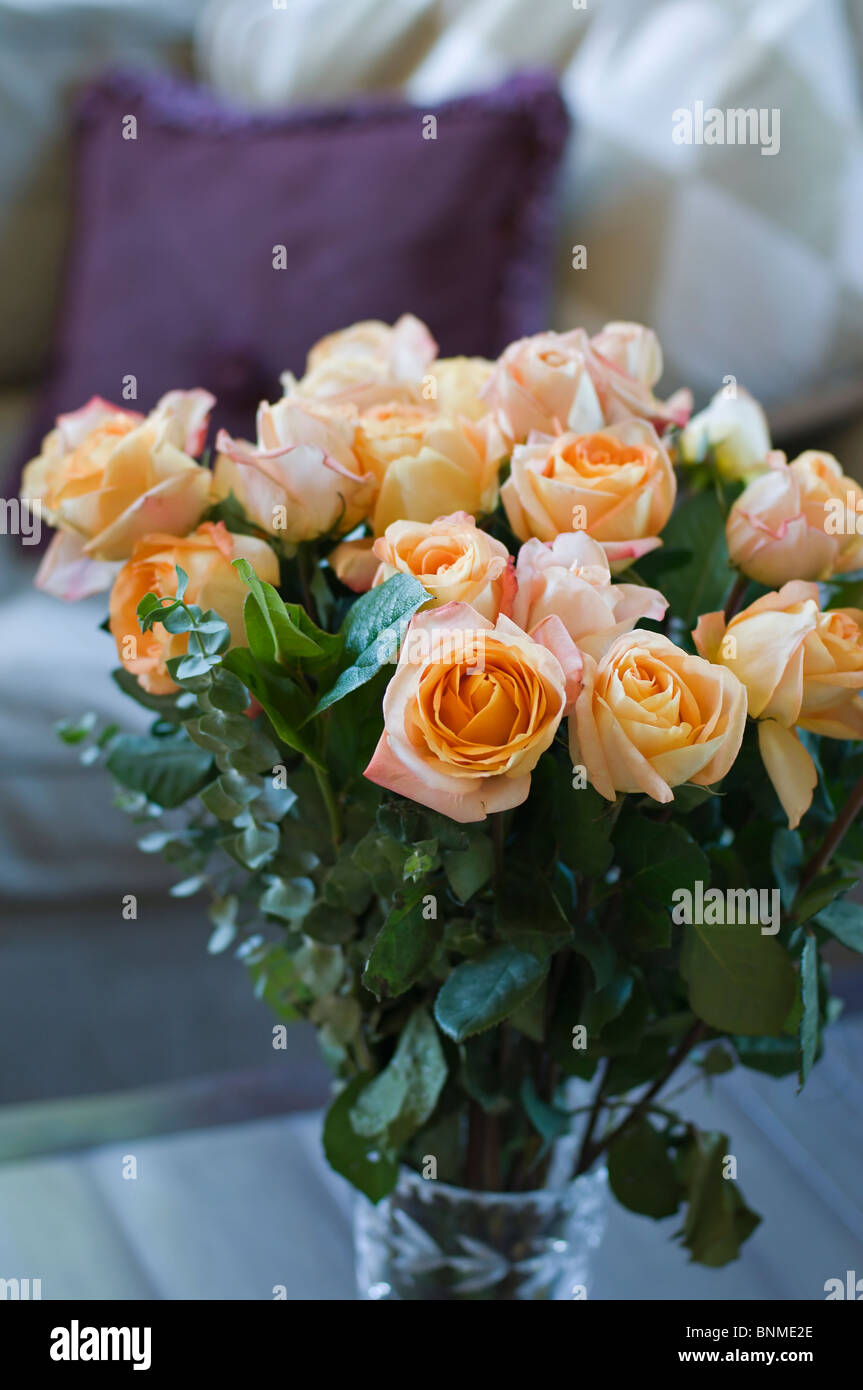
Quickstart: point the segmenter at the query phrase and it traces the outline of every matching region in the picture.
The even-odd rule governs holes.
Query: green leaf
[[[627,816],[617,837],[616,854],[621,867],[621,879],[630,893],[668,907],[676,889],[693,891],[695,882],[709,883],[710,869],[707,857],[684,828],[675,822],[656,822],[642,816]]]
[[[702,925],[685,926],[680,961],[681,973],[688,986],[690,1006],[699,1017],[718,1030],[747,1035],[773,1035],[781,1032],[795,998],[796,976],[789,956],[774,937],[762,935],[759,925]]]
[[[598,928],[587,922],[576,922],[573,933],[573,950],[588,961],[592,971],[596,988],[601,989],[609,983],[614,973],[616,965],[616,954],[609,936]]]
[[[725,1134],[696,1132],[680,1156],[679,1171],[687,1192],[688,1208],[680,1239],[694,1261],[710,1267],[719,1267],[738,1257],[740,1247],[760,1223],[760,1218],[747,1207],[735,1181],[724,1176],[725,1158],[729,1153],[729,1141]]]
[[[540,960],[545,960],[556,951],[572,941],[572,929],[548,882],[532,873],[529,865],[514,863],[510,864],[501,888],[495,898],[495,924],[501,937],[508,943]]]
[[[801,977],[803,1012],[799,1030],[800,1052],[799,1084],[802,1088],[809,1076],[817,1053],[819,1033],[818,966],[818,948],[814,935],[807,933],[801,959]]]
[[[232,562],[250,589],[244,607],[244,620],[250,648],[256,659],[281,663],[297,659],[304,660],[324,657],[325,653],[320,643],[300,626],[298,606],[293,605],[289,608],[272,585],[260,580],[249,562],[243,558]]]
[[[665,1139],[646,1118],[642,1117],[626,1128],[611,1145],[608,1152],[608,1174],[610,1188],[617,1200],[630,1210],[657,1220],[670,1216],[678,1210],[684,1192],[669,1154]]]
[[[136,676],[122,668],[112,669],[111,676],[117,686],[140,705],[159,714],[160,718],[168,722],[177,722],[181,717],[176,693],[168,695],[153,695],[144,690]]]
[[[260,999],[283,1020],[292,1021],[298,1017],[299,1008],[309,1003],[312,997],[310,992],[300,977],[294,960],[288,951],[280,944],[260,945],[260,937],[256,942],[246,941],[237,952],[246,958],[256,998]]]
[[[735,1050],[741,1063],[748,1068],[775,1077],[782,1077],[798,1071],[799,1063],[799,1043],[796,1036],[764,1037],[749,1037],[739,1036],[732,1039]]]
[[[572,1119],[569,1113],[543,1101],[537,1093],[532,1079],[528,1076],[524,1078],[520,1091],[522,1103],[531,1123],[541,1137],[549,1144],[569,1133],[572,1126]]]
[[[771,846],[771,864],[776,881],[780,889],[782,905],[786,912],[790,912],[795,898],[799,881],[799,873],[803,859],[803,844],[799,833],[783,826],[774,833]]]
[[[840,870],[833,870],[818,879],[800,896],[795,905],[795,916],[801,924],[819,914],[836,898],[857,885],[858,880],[856,876],[842,874]]]
[[[262,912],[288,922],[293,923],[301,921],[309,911],[314,901],[315,892],[314,883],[307,877],[299,877],[289,880],[273,876],[269,880],[268,886],[259,899],[259,905]]]
[[[234,648],[223,659],[222,666],[240,679],[264,710],[276,735],[285,744],[322,767],[320,756],[308,735],[302,732],[301,726],[308,717],[310,701],[297,684],[287,673],[274,665],[260,663],[248,648]]]
[[[627,892],[624,896],[624,909],[625,939],[628,944],[639,952],[647,952],[668,948],[671,943],[671,918],[668,910],[664,907],[643,902],[637,893]]]
[[[631,998],[634,986],[634,977],[629,973],[619,972],[604,987],[589,994],[585,1000],[579,1021],[586,1027],[590,1046],[596,1042],[606,1025],[621,1014]]]
[[[404,904],[392,910],[376,938],[363,975],[363,985],[380,999],[396,997],[406,991],[423,976],[437,949],[442,935],[442,924],[426,916],[422,892],[417,892]]]
[[[352,938],[356,929],[355,919],[349,914],[318,901],[301,923],[304,934],[313,939],[326,944],[344,943]]]
[[[316,715],[373,678],[380,668],[395,660],[405,625],[417,610],[428,601],[429,594],[413,576],[399,573],[360,597],[350,608],[342,628],[345,653],[353,660],[339,675],[334,685],[319,700],[312,713]]]
[[[815,920],[848,949],[863,953],[863,905],[846,899],[833,901],[819,912]]]
[[[260,795],[260,787],[252,784],[245,778],[236,773],[230,771],[221,775],[212,783],[201,791],[200,798],[208,810],[220,820],[232,821],[241,814],[248,805]]]
[[[699,615],[721,608],[732,581],[725,536],[725,519],[715,494],[711,491],[705,491],[685,500],[676,508],[663,532],[663,548],[687,550],[690,555],[688,561],[663,575],[662,590],[670,605],[670,612],[681,621],[687,631],[694,625]]]
[[[547,972],[548,962],[540,963],[535,957],[509,944],[496,948],[483,957],[467,961],[457,966],[439,991],[435,1004],[435,1016],[440,1027],[447,1036],[458,1042],[495,1025],[518,1009],[539,986]]]
[[[244,747],[252,737],[253,725],[251,720],[242,715],[226,714],[219,711],[209,711],[197,719],[188,721],[186,727],[187,734],[196,744],[214,753],[221,753],[226,749],[235,750]]]
[[[734,1060],[725,1046],[718,1044],[707,1050],[701,1062],[701,1068],[705,1075],[711,1076],[724,1074],[734,1068]]]
[[[193,744],[184,734],[163,738],[123,735],[116,739],[106,760],[107,769],[121,785],[146,796],[147,800],[167,809],[179,806],[197,794],[209,778],[212,767],[212,755]]]
[[[218,710],[227,714],[242,715],[247,709],[249,702],[246,685],[223,665],[213,670],[208,696],[210,703]]]
[[[323,1145],[326,1158],[332,1168],[368,1197],[375,1204],[393,1190],[398,1179],[399,1165],[395,1159],[379,1152],[374,1143],[356,1132],[351,1123],[351,1112],[365,1089],[374,1079],[368,1074],[361,1074],[350,1081],[331,1105],[325,1117],[323,1129]]]
[[[443,856],[444,869],[451,889],[460,902],[465,903],[489,881],[494,871],[494,850],[490,839],[485,836],[475,836],[467,849],[446,851]]]
[[[395,1151],[431,1117],[447,1076],[447,1065],[435,1025],[424,1007],[414,1010],[400,1035],[395,1051],[388,1065],[362,1090],[350,1113],[351,1123],[356,1132],[367,1138],[373,1138]]]
[[[226,837],[220,841],[223,848],[244,867],[253,872],[259,869],[272,859],[279,846],[279,825],[265,823],[260,825],[252,823],[234,835]]]
[[[610,805],[590,786],[574,790],[570,782],[558,801],[555,809],[556,833],[562,861],[576,874],[599,879],[606,873],[612,861],[612,855]]]

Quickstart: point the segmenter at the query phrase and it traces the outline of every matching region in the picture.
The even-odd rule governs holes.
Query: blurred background
[[[662,395],[688,384],[700,408],[730,374],[766,404],[778,447],[830,449],[858,479],[863,467],[863,0],[349,0],[0,0],[0,478],[5,498],[55,415],[98,393],[117,401],[130,375],[142,410],[169,387],[207,386],[220,398],[215,422],[250,433],[257,399],[275,394],[280,369],[301,370],[304,351],[321,334],[362,317],[423,316],[445,351],[494,355],[519,333],[633,318],[654,327],[665,351]],[[101,599],[67,606],[31,590],[38,556],[14,536],[0,535],[0,1097],[0,1157],[11,1161],[104,1142],[277,1114],[323,1102],[327,1080],[311,1037],[297,1029],[287,1054],[273,1054],[270,1020],[234,959],[205,954],[209,926],[197,901],[170,897],[171,870],[136,849],[141,830],[113,808],[108,778],[53,737],[55,721],[87,713],[134,728],[137,713],[106,678],[114,662]],[[778,111],[779,151],[674,143],[672,112],[696,104]],[[820,1197],[863,1245],[863,1211],[851,1216],[834,1180]],[[836,989],[853,1013],[863,1002],[859,976],[839,958]],[[835,1102],[863,1111],[849,1061]],[[824,1186],[805,1154],[796,1168],[800,1182]],[[137,921],[121,915],[126,893],[138,896]],[[285,247],[286,270],[273,270],[274,247]]]

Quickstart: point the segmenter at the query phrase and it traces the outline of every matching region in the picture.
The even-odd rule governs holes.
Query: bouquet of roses
[[[285,374],[283,399],[259,408],[255,443],[217,434],[211,468],[201,457],[213,398],[201,390],[169,392],[146,417],[96,398],[59,421],[26,471],[22,497],[57,529],[36,582],[67,600],[110,588],[108,626],[120,662],[113,679],[154,716],[147,736],[70,722],[62,733],[108,763],[122,807],[149,824],[141,849],[162,851],[178,869],[177,895],[208,893],[213,951],[233,949],[280,1022],[311,1019],[340,1082],[323,1131],[328,1161],[375,1202],[394,1189],[402,1164],[466,1189],[516,1193],[542,1188],[556,1141],[577,1130],[576,1175],[607,1161],[611,1191],[632,1210],[658,1218],[681,1211],[680,1239],[695,1261],[725,1263],[757,1225],[728,1167],[729,1138],[699,1129],[667,1105],[662,1089],[684,1061],[707,1079],[738,1064],[805,1082],[836,1009],[821,948],[832,939],[863,950],[863,910],[843,896],[858,879],[863,837],[854,820],[863,799],[863,613],[856,606],[863,577],[862,491],[829,455],[774,452],[760,406],[732,383],[694,420],[687,393],[656,399],[662,357],[654,334],[634,323],[538,335],[512,344],[497,361],[439,358],[426,326],[407,315],[394,326],[364,322],[317,343],[301,380]]]

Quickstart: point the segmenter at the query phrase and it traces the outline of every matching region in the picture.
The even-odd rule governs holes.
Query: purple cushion
[[[287,368],[300,374],[309,345],[324,334],[365,317],[393,321],[407,310],[428,322],[443,354],[495,355],[511,340],[545,326],[551,280],[555,175],[567,134],[566,111],[552,79],[538,73],[519,76],[488,92],[419,109],[399,101],[359,100],[346,105],[260,115],[229,108],[209,92],[168,77],[142,73],[111,73],[86,90],[78,110],[77,217],[54,361],[28,441],[29,454],[60,412],[77,408],[94,393],[122,403],[123,377],[135,375],[138,409],[148,409],[168,388],[204,386],[219,398],[212,423],[248,437],[258,400],[279,396],[278,373]],[[123,139],[124,117],[137,119],[137,140]],[[286,247],[287,269],[273,269],[274,247]],[[423,139],[424,117],[437,119],[437,139]]]

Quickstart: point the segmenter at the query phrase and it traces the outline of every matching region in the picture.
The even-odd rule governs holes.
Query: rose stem
[[[740,607],[750,581],[743,573],[738,574],[724,608],[724,616],[727,623],[736,613]]]
[[[587,1136],[575,1172],[575,1176],[587,1171],[599,1155],[608,1149],[615,1140],[638,1119],[642,1116],[655,1096],[661,1091],[677,1068],[707,1032],[707,1024],[697,1019],[671,1056],[667,1067],[633,1107],[625,1119],[597,1144],[587,1144]],[[593,1102],[598,1111],[601,1102],[601,1085]]]
[[[848,830],[863,806],[863,776],[857,782],[822,843],[805,868],[801,876],[796,896],[799,898],[821,870],[826,867]]]

